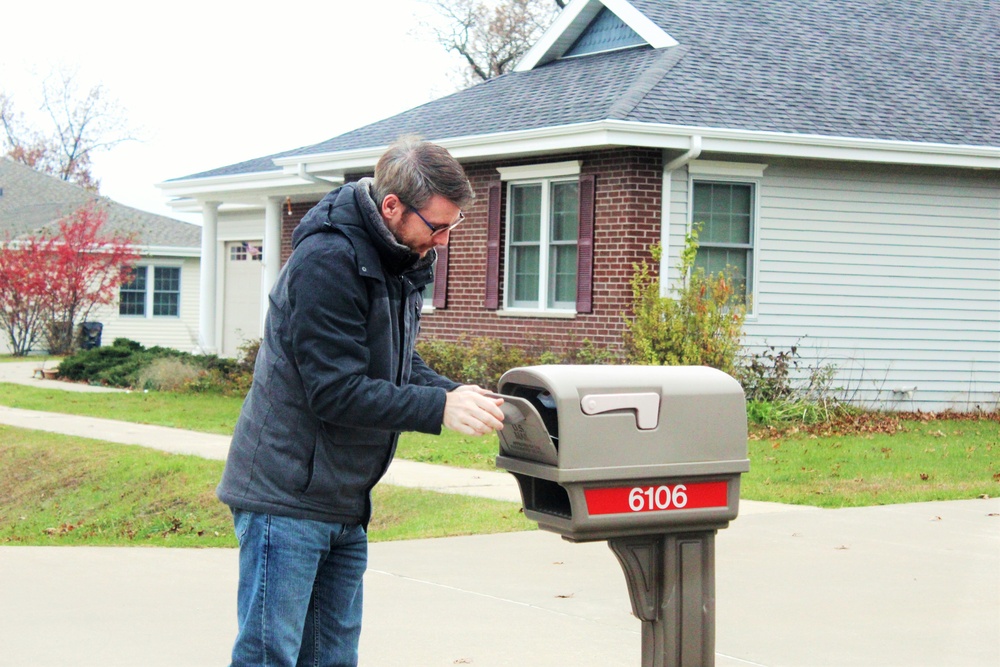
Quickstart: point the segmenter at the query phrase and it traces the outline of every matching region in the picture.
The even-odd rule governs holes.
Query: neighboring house
[[[107,212],[106,231],[134,234],[140,259],[132,282],[122,287],[117,303],[93,310],[89,319],[103,324],[102,345],[108,345],[117,337],[131,338],[147,346],[160,345],[187,351],[196,350],[198,326],[200,230],[198,226],[122,205],[52,176],[37,171],[7,158],[0,158],[0,241],[37,232],[43,228],[56,226],[59,221],[85,205],[96,205]],[[6,350],[8,345],[3,335],[0,348]],[[44,340],[40,340],[35,350],[44,349]]]
[[[369,174],[385,146],[402,134],[418,134],[445,146],[462,161],[479,196],[439,260],[433,298],[423,320],[424,336],[453,339],[463,332],[500,338],[512,344],[558,348],[584,341],[618,347],[630,301],[629,277],[654,242],[666,248],[660,269],[672,284],[685,235],[695,223],[703,223],[698,263],[713,270],[729,265],[739,269],[752,304],[745,327],[747,350],[797,347],[805,364],[838,366],[836,384],[859,403],[899,409],[996,409],[1000,395],[1000,73],[996,47],[1000,5],[979,0],[872,2],[868,0],[573,0],[516,71],[315,145],[203,172],[159,185],[178,207],[204,212],[203,254],[216,270],[205,273],[203,314],[216,314],[213,301],[225,304],[218,317],[202,316],[202,337],[231,354],[229,309],[238,299],[258,317],[267,300],[231,266],[240,243],[263,244],[262,274],[265,291],[288,254],[291,231],[311,205],[336,184]]]

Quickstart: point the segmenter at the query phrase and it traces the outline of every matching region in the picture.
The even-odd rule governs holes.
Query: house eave
[[[178,257],[191,258],[200,257],[201,253],[201,247],[175,246],[145,245],[135,246],[135,251],[144,257],[153,257],[157,256],[164,257]]]
[[[268,196],[296,196],[318,194],[323,195],[331,189],[331,184],[324,185],[301,177],[296,173],[290,173],[283,171],[270,171],[240,174],[173,180],[155,184],[165,196],[172,198],[170,205],[177,210],[198,210],[205,202],[219,202],[231,205],[253,208],[260,208]]]
[[[556,153],[617,147],[642,147],[669,150],[688,150],[692,136],[701,137],[703,153],[725,153],[809,159],[996,170],[1000,169],[1000,147],[898,141],[647,123],[613,120],[591,122],[518,131],[435,139],[458,159],[468,162],[538,156]],[[170,204],[179,210],[196,210],[202,202],[222,202],[227,206],[259,208],[268,196],[306,197],[325,194],[336,184],[305,181],[299,173],[341,180],[346,174],[371,171],[387,146],[380,145],[360,149],[283,157],[273,161],[282,171],[264,172],[167,182],[157,185],[168,195],[179,198]]]
[[[687,150],[692,136],[702,136],[703,152],[734,153],[830,160],[991,169],[1000,169],[1000,147],[945,144],[740,130],[720,128],[641,123],[628,121],[605,120],[585,123],[511,132],[438,139],[434,142],[446,147],[457,159],[471,161],[536,155],[580,149],[632,146]],[[310,172],[321,174],[343,174],[351,171],[370,170],[387,146],[377,146],[362,149],[282,158],[274,161],[289,173],[297,170],[302,163],[308,164]]]

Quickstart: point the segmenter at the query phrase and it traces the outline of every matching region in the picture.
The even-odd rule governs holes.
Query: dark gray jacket
[[[433,251],[422,259],[396,242],[386,228],[370,195],[369,178],[332,191],[303,218],[293,235],[293,251],[270,294],[269,308],[252,384],[238,420],[217,496],[230,507],[284,516],[367,525],[371,513],[370,492],[389,466],[400,431],[441,432],[446,392],[459,386],[428,368],[414,350],[422,304],[421,290],[432,278]]]

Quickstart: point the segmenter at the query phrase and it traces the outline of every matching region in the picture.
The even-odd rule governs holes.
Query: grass
[[[750,442],[751,471],[741,479],[741,497],[749,499],[829,507],[846,507],[1000,496],[1000,421],[944,420],[931,421],[903,421],[904,432],[857,435],[813,436],[802,433]]]
[[[233,432],[243,399],[219,395],[163,392],[135,392],[87,393],[69,392],[59,389],[0,383],[0,405],[17,408],[105,418],[227,435]],[[401,438],[398,456],[411,460],[484,470],[495,470],[493,462],[499,447],[496,435],[480,437],[465,436],[445,429],[440,436],[406,432]]]
[[[977,421],[956,419],[902,420],[899,429],[879,427],[873,418],[875,432],[858,435],[840,433],[813,435],[805,433],[770,435],[750,442],[751,471],[742,478],[742,496],[747,499],[835,507],[972,498],[982,495],[1000,496],[1000,422],[994,417]],[[239,412],[240,399],[210,394],[175,394],[166,392],[91,394],[5,384],[0,384],[0,405],[104,417],[218,433],[230,434]],[[398,456],[404,459],[491,471],[498,448],[497,436],[471,437],[445,430],[439,437],[409,432],[401,437]]]
[[[214,497],[214,490],[222,473],[223,463],[191,456],[168,454],[136,446],[120,445],[9,427],[0,427],[0,544],[193,547],[236,547],[229,510]],[[534,525],[525,519],[518,504],[379,485],[374,492],[375,519],[370,527],[371,541],[380,541],[528,530]]]
[[[401,435],[396,455],[408,460],[488,471],[496,470],[495,458],[499,450],[498,436],[494,434],[479,437],[463,435],[443,428],[441,435],[437,436],[419,433],[405,433]]]
[[[160,392],[112,392],[104,393],[76,392],[6,383],[0,383],[0,405],[18,408],[104,418],[221,434],[231,434],[243,402],[242,398],[210,394]]]

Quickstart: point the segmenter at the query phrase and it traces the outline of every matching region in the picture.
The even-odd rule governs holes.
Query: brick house
[[[745,327],[747,349],[797,345],[805,363],[836,365],[838,384],[858,402],[901,409],[996,409],[1000,394],[1000,85],[990,31],[1000,22],[1000,8],[971,0],[942,3],[876,3],[859,0],[768,1],[574,0],[513,72],[317,144],[161,183],[177,207],[204,212],[201,336],[207,346],[232,354],[235,337],[226,310],[243,293],[259,328],[265,293],[288,254],[290,233],[302,216],[332,186],[369,174],[384,147],[402,134],[416,134],[445,145],[464,165],[479,197],[439,258],[437,279],[423,319],[424,336],[453,340],[462,333],[496,337],[513,344],[557,349],[589,340],[601,346],[619,347],[630,300],[629,277],[654,242],[665,248],[660,270],[672,284],[684,238],[693,223],[703,223],[698,262],[710,270],[736,266],[753,305]],[[259,289],[229,270],[231,249],[249,243],[263,246]]]

